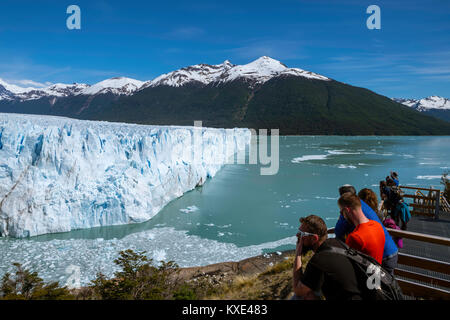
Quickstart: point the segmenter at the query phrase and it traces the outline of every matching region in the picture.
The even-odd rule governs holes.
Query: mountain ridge
[[[436,118],[450,122],[450,99],[444,97],[438,96],[429,96],[429,97],[418,99],[392,98],[395,101],[402,104],[407,106],[413,109]]]
[[[200,64],[187,67],[164,74],[148,82],[122,77],[107,79],[91,86],[83,84],[61,85],[43,91],[41,98],[34,90],[16,94],[20,97],[11,98],[11,93],[0,84],[0,96],[7,97],[0,101],[0,112],[24,113],[54,115],[83,119],[158,125],[191,125],[197,120],[202,120],[204,126],[227,128],[234,127],[243,127],[257,129],[280,129],[280,134],[291,135],[307,134],[348,135],[450,135],[450,123],[432,117],[365,88],[360,88],[308,71],[297,68],[289,68],[279,61],[265,56],[244,65],[235,65],[227,60],[217,65]],[[21,100],[20,95],[29,95]]]
[[[215,65],[203,64],[199,64],[186,67],[158,76],[152,80],[142,81],[126,77],[115,77],[103,80],[92,85],[75,83],[71,84],[67,84],[57,83],[43,88],[23,87],[8,83],[0,78],[0,88],[3,88],[4,96],[2,96],[0,90],[0,100],[12,100],[15,98],[22,101],[29,100],[33,100],[45,97],[66,97],[72,95],[92,95],[110,92],[117,95],[130,95],[137,91],[150,87],[165,85],[177,87],[190,83],[197,82],[207,85],[211,83],[220,83],[229,82],[241,78],[247,78],[254,84],[260,84],[274,77],[284,74],[288,74],[325,80],[329,80],[327,77],[308,71],[297,68],[289,68],[279,61],[266,56],[263,56],[245,65],[235,65],[226,59],[222,64]]]

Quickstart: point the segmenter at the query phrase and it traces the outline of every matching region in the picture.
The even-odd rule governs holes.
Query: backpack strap
[[[403,300],[403,295],[400,288],[397,283],[395,278],[390,274],[372,257],[358,251],[350,247],[342,241],[338,239],[340,244],[343,248],[332,246],[328,246],[323,252],[330,252],[344,256],[351,260],[354,266],[362,272],[367,273],[366,268],[371,264],[378,266],[382,271],[380,280],[384,287],[384,289],[378,291],[382,300],[386,299],[391,300]],[[383,291],[388,290],[385,292]]]
[[[329,246],[324,250],[326,251],[335,253],[348,258],[360,264],[365,264],[363,260],[367,260],[372,263],[379,266],[381,265],[372,257],[349,247],[346,243],[339,239],[337,239],[343,248],[339,248],[334,246]]]

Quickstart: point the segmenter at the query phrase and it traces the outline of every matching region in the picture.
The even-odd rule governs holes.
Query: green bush
[[[74,297],[66,287],[59,287],[59,282],[53,282],[46,285],[36,272],[31,272],[22,268],[21,264],[17,263],[13,263],[16,269],[14,276],[9,273],[4,274],[1,281],[0,292],[0,298],[6,300],[58,300],[65,299],[63,300],[74,299]]]
[[[174,291],[173,295],[173,299],[176,300],[195,300],[198,298],[194,287],[186,283],[183,283],[178,289]]]
[[[173,273],[177,271],[178,267],[174,262],[161,262],[158,267],[152,266],[153,260],[146,257],[144,252],[136,253],[130,249],[119,253],[120,257],[113,262],[121,267],[121,271],[115,273],[114,278],[108,279],[101,273],[97,274],[97,278],[92,281],[92,289],[97,298],[109,300],[132,300],[136,299],[140,300],[145,299],[155,300],[167,299],[171,299],[171,284],[168,277]]]
[[[131,250],[120,251],[118,258],[113,261],[121,269],[114,274],[113,278],[109,279],[103,274],[99,273],[89,286],[72,290],[65,287],[59,287],[59,282],[44,283],[37,273],[26,270],[18,263],[14,264],[16,270],[14,275],[7,273],[2,277],[0,287],[0,299],[19,300],[29,300],[45,299],[49,300],[68,299],[76,299],[89,300],[93,299],[110,300],[164,300],[168,299],[183,300],[191,300],[200,299],[216,292],[218,288],[210,280],[202,277],[187,281],[178,280],[176,276],[179,271],[179,266],[172,261],[166,262],[161,261],[158,266],[153,265],[153,260],[146,257],[144,252],[135,252]]]

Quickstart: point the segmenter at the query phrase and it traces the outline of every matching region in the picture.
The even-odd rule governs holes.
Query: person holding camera
[[[334,254],[328,249],[331,245],[342,249],[342,245],[338,239],[328,239],[327,227],[323,219],[315,215],[310,215],[299,219],[301,224],[297,236],[297,240],[293,271],[293,285],[294,293],[293,300],[304,299],[316,299],[323,295],[328,300],[358,300],[362,299],[354,266],[348,257],[340,255]],[[301,256],[310,250],[314,250],[314,254],[308,263],[303,274]]]

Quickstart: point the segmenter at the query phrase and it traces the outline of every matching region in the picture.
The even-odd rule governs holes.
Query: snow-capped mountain
[[[80,92],[80,94],[88,95],[92,95],[102,93],[107,93],[109,92],[118,95],[124,94],[128,95],[141,88],[145,81],[141,81],[134,79],[123,77],[113,77],[115,78],[108,79],[87,87]]]
[[[0,100],[12,99],[12,98],[14,95],[3,86],[0,83]]]
[[[23,101],[39,99],[43,97],[66,97],[75,95],[79,94],[84,89],[89,87],[89,85],[83,84],[76,84],[78,83],[70,84],[64,84],[59,83],[43,88],[35,88],[32,90],[26,92],[15,94],[15,98]]]
[[[427,115],[432,116],[436,118],[450,122],[450,99],[438,96],[431,96],[421,99],[413,99],[393,98],[393,100],[404,105],[423,113]]]
[[[431,96],[429,97],[418,100],[419,99],[409,99],[397,98],[393,98],[394,101],[401,103],[407,106],[415,109],[418,111],[428,111],[433,109],[438,110],[450,110],[450,99],[442,97],[436,96]]]
[[[435,119],[450,121],[450,109],[432,109],[420,113],[413,109],[405,107],[387,97],[298,68],[290,68],[279,61],[263,56],[247,64],[236,65],[228,61],[216,65],[198,64],[170,72],[145,82],[128,78],[111,78],[92,85],[82,84],[67,85],[59,84],[37,89],[11,87],[8,83],[0,86],[0,112],[63,116],[77,119],[98,120],[158,125],[191,125],[196,120],[202,120],[204,125],[210,127],[230,128],[241,127],[258,129],[279,128],[281,134],[288,135],[309,134],[332,134],[387,135],[430,134],[445,135],[450,134],[450,124]],[[383,114],[383,127],[379,126],[378,114]],[[373,117],[363,117],[362,114],[373,114]],[[23,80],[19,83],[33,83]],[[353,113],[357,108],[361,113]]]
[[[289,68],[279,61],[266,56],[263,56],[254,61],[244,65],[235,65],[227,60],[218,65],[200,64],[179,69],[166,74],[161,75],[152,80],[146,81],[142,81],[125,77],[116,77],[104,80],[93,85],[73,83],[75,84],[54,84],[44,88],[26,87],[22,87],[12,84],[0,79],[0,100],[17,100],[21,101],[34,100],[46,97],[64,97],[80,95],[94,95],[107,93],[111,93],[115,95],[130,95],[137,91],[150,87],[154,87],[163,85],[175,87],[179,87],[189,83],[199,83],[206,85],[213,83],[218,84],[229,82],[239,79],[244,79],[252,88],[256,85],[261,84],[275,77],[288,75],[326,81],[331,79],[324,76],[297,68]]]
[[[190,82],[199,82],[205,84],[205,85],[215,81],[225,72],[235,66],[227,60],[221,64],[217,65],[200,64],[187,67],[165,74],[163,74],[153,80],[147,81],[143,87],[153,87],[161,85],[166,85],[176,87],[182,86]]]
[[[80,84],[76,83],[72,84],[67,84],[57,83],[43,89],[42,91],[52,96],[63,97],[77,94],[81,93],[81,91],[89,87],[89,85],[85,84]]]
[[[9,83],[0,78],[0,87],[1,85],[4,89],[13,94],[19,94],[31,91],[37,89],[33,87],[22,87],[12,84]]]
[[[58,83],[42,88],[33,88],[35,87],[24,88],[10,84],[0,79],[0,100],[18,100],[23,101],[39,99],[45,97],[66,97],[80,95],[93,95],[107,93],[112,93],[116,95],[128,95],[139,89],[145,82],[125,77],[116,77],[110,79],[104,80],[93,85],[75,83],[73,84],[66,84]]]
[[[200,64],[187,67],[165,74],[145,83],[143,88],[164,85],[179,87],[192,82],[198,82],[206,85],[212,83],[223,83],[232,81],[241,78],[248,80],[252,85],[264,83],[274,77],[285,75],[291,75],[321,80],[331,80],[324,76],[297,68],[289,68],[279,61],[266,56],[264,56],[248,64],[242,65],[233,65],[230,61],[226,60],[221,64],[216,65]]]
[[[240,66],[238,65],[231,68],[226,71],[222,79],[218,79],[219,82],[229,82],[242,77],[250,79],[258,83],[263,83],[274,77],[285,75],[291,75],[320,80],[329,80],[331,79],[318,74],[297,68],[289,68],[279,61],[266,56],[264,56],[248,64]]]

